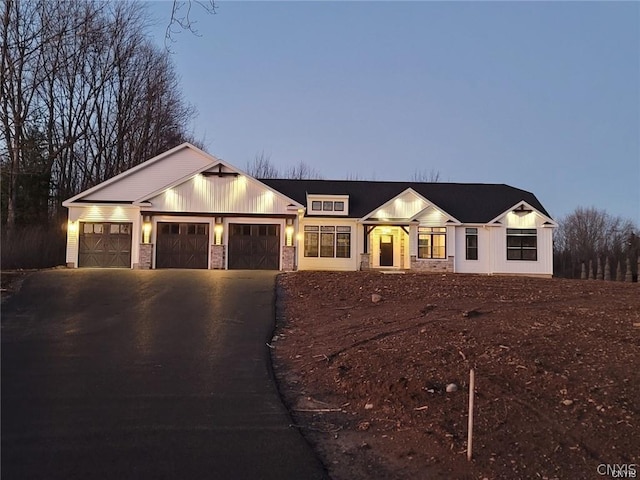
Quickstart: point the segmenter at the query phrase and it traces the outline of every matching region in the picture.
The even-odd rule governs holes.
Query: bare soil
[[[296,425],[316,449],[334,480],[451,478],[488,479],[535,479],[601,478],[597,470],[600,464],[640,464],[640,284],[595,281],[429,274],[382,274],[378,272],[297,272],[278,276],[281,314],[271,347],[277,381]],[[475,368],[475,419],[471,462],[467,460],[469,370]],[[455,384],[458,391],[446,392],[449,384]]]

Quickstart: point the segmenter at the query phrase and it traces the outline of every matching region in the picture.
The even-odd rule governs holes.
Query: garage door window
[[[88,222],[83,221],[79,240],[78,263],[79,267],[130,267],[131,260],[132,228],[132,223]]]
[[[276,224],[230,224],[229,229],[229,250],[228,268],[233,269],[278,269],[280,264],[280,226]]]

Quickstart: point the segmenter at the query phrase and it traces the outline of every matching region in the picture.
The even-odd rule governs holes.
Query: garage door
[[[208,269],[209,233],[209,224],[203,223],[178,223],[158,222],[157,231],[157,241],[156,268],[173,268]]]
[[[131,268],[132,227],[132,223],[90,223],[86,222],[80,224],[78,267],[110,267]]]
[[[228,269],[258,269],[279,270],[280,245],[279,225],[251,224],[230,224],[229,231],[229,252]]]

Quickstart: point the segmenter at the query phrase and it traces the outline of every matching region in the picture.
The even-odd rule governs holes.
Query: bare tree
[[[285,172],[284,177],[290,179],[322,179],[321,174],[317,170],[306,163],[301,161],[301,162],[294,166],[288,168]]]
[[[440,181],[441,175],[439,171],[432,168],[428,171],[424,170],[419,170],[416,168],[412,174],[411,181],[416,182],[421,182],[434,183]]]
[[[188,31],[195,35],[200,36],[196,26],[197,21],[193,20],[192,13],[194,5],[208,14],[215,14],[217,7],[214,0],[189,0],[185,1],[179,0],[173,0],[170,20],[165,32],[165,48],[169,51],[169,44],[173,42],[175,35],[184,30]]]
[[[2,178],[2,216],[10,230],[17,220],[28,221],[22,213],[30,210],[30,205],[49,203],[49,215],[63,214],[61,201],[184,141],[188,136],[185,126],[194,115],[194,109],[182,99],[176,74],[167,52],[154,46],[145,34],[146,19],[145,6],[137,2],[110,2],[70,0],[64,2],[0,0],[0,163]],[[44,193],[36,184],[48,184]]]
[[[590,260],[596,265],[597,259],[610,258],[613,265],[620,260],[624,265],[624,259],[629,253],[629,240],[637,228],[632,221],[618,216],[612,216],[604,210],[597,209],[593,207],[587,208],[579,207],[559,221],[559,226],[554,235],[554,248],[555,262],[559,270],[565,270],[561,274],[568,276],[577,276],[582,263],[588,264]]]
[[[261,152],[256,154],[252,162],[248,162],[245,169],[247,173],[255,178],[263,179],[278,178],[280,174],[278,169],[271,160],[271,155],[265,153],[263,149]]]

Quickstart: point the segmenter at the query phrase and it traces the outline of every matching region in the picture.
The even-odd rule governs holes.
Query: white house
[[[557,225],[532,193],[502,184],[479,184],[265,179],[259,180],[189,144],[183,144],[65,201],[63,205],[69,209],[67,252],[67,266],[84,267],[319,270],[400,269],[447,272],[551,276],[553,271],[552,232]]]

